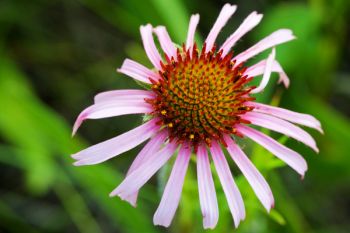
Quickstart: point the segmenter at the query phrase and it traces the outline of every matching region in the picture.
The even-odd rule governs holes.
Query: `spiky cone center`
[[[221,56],[222,51],[216,52],[215,46],[209,52],[205,52],[205,43],[200,53],[195,44],[191,50],[182,49],[178,49],[176,58],[170,58],[166,57],[167,64],[161,64],[163,69],[158,73],[164,78],[158,81],[152,80],[152,89],[156,94],[156,98],[145,100],[153,106],[154,110],[152,114],[161,119],[159,123],[168,128],[170,139],[175,139],[181,142],[187,141],[196,148],[200,142],[205,142],[209,147],[213,139],[220,141],[224,146],[223,134],[238,134],[235,128],[235,124],[245,123],[240,115],[253,109],[251,107],[245,106],[245,102],[255,99],[249,96],[249,92],[255,87],[246,85],[252,78],[243,75],[246,68],[243,65],[237,66],[231,61],[232,52],[224,57]]]

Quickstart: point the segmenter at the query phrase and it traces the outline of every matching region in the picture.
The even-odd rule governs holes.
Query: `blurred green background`
[[[152,223],[152,216],[158,205],[166,177],[171,167],[167,166],[143,188],[136,209],[117,198],[108,198],[109,192],[119,184],[140,147],[100,165],[75,168],[69,155],[83,148],[114,136],[133,128],[141,122],[141,116],[128,116],[85,122],[75,139],[70,136],[72,124],[79,112],[92,103],[94,95],[102,91],[126,88],[140,88],[133,80],[115,72],[115,68],[120,67],[124,58],[129,57],[149,66],[143,50],[139,34],[139,25],[149,23],[166,25],[174,41],[179,44],[185,41],[189,17],[193,13],[200,13],[201,18],[196,39],[202,42],[209,31],[225,1],[193,0],[151,0],[147,1],[131,0],[1,0],[0,8],[0,232],[79,232],[90,233],[113,232],[133,233],[188,232],[203,232],[197,189],[195,165],[193,161],[188,172],[179,209],[170,228],[155,227]],[[259,100],[264,102],[277,104],[295,111],[305,112],[316,116],[323,124],[325,135],[309,130],[316,139],[321,151],[318,155],[301,145],[278,135],[273,135],[305,156],[310,167],[304,180],[262,148],[249,141],[242,142],[246,151],[271,185],[276,201],[275,209],[268,215],[237,168],[232,164],[232,168],[246,204],[247,218],[236,231],[233,227],[232,219],[219,184],[217,188],[220,207],[220,220],[214,232],[269,233],[346,233],[350,232],[350,64],[350,27],[350,0],[242,0],[228,2],[238,4],[238,10],[218,38],[218,43],[222,42],[250,12],[256,10],[264,14],[263,22],[240,42],[234,50],[241,51],[278,28],[292,28],[298,39],[277,48],[277,57],[291,79],[291,86],[287,91],[280,85],[275,85],[276,76]]]

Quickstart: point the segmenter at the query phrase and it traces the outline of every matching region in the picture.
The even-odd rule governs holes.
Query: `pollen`
[[[254,100],[254,98],[249,96],[249,93],[254,87],[247,85],[252,78],[244,75],[245,67],[241,64],[236,66],[231,53],[223,57],[221,51],[216,52],[215,47],[207,53],[204,45],[200,53],[195,44],[192,49],[186,50],[184,46],[177,50],[177,56],[169,58],[166,56],[166,64],[160,63],[163,69],[158,73],[164,78],[157,81],[150,79],[153,85],[151,86],[156,95],[155,99],[146,101],[152,104],[154,109],[153,114],[159,118],[163,126],[168,128],[171,139],[176,139],[180,141],[187,141],[196,147],[201,141],[210,146],[212,139],[222,141],[224,146],[223,137],[224,134],[236,134],[235,124],[241,123],[240,115],[253,109],[244,105],[246,101]]]

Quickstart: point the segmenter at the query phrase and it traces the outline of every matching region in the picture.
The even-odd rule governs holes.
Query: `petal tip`
[[[136,208],[137,207],[137,203],[130,201],[125,200],[133,207]]]
[[[218,220],[218,212],[214,212],[216,213],[213,215],[212,214],[214,213],[207,215],[203,213],[202,212],[203,220],[203,228],[206,229],[214,229],[216,227]]]
[[[316,128],[323,136],[325,134],[324,131],[321,126],[319,126]]]
[[[119,193],[117,189],[114,189],[113,191],[109,193],[109,197],[112,197],[110,198],[117,196]]]
[[[315,152],[315,153],[319,154],[319,149],[316,144],[311,147]]]
[[[149,22],[148,24],[142,25],[140,26],[140,30],[149,29],[147,28],[152,28],[152,26]]]
[[[165,228],[169,227],[170,223],[167,223],[159,219],[155,216],[153,219],[153,224],[156,226],[158,226],[167,227]]]
[[[76,134],[76,131],[73,126],[73,129],[71,133],[71,137],[73,138]]]
[[[214,229],[216,224],[215,225],[213,224],[207,224],[203,223],[203,226],[204,230],[209,230],[207,229],[213,230]]]
[[[227,3],[222,7],[226,9],[227,7],[227,10],[234,11],[237,9],[237,5],[229,4],[231,3]]]
[[[307,168],[307,167],[301,172],[300,173],[300,177],[303,182],[304,179],[306,174]]]
[[[237,229],[240,223],[240,220],[234,220],[234,227]]]
[[[71,135],[71,137],[74,137],[76,135],[77,131],[81,125],[83,121],[84,120],[77,119],[77,120],[74,124],[73,129]]]
[[[123,200],[127,202],[132,206],[135,208],[137,207],[137,198],[134,198],[134,195],[130,196],[129,196],[123,199]]]
[[[81,125],[89,116],[91,108],[93,107],[93,105],[89,107],[82,111],[77,118],[73,126],[72,135],[73,136],[74,136]]]
[[[274,198],[272,196],[271,199],[268,203],[263,204],[267,212],[270,213],[271,212],[271,208],[272,210],[275,206]]]
[[[79,160],[75,162],[72,164],[75,166],[81,166],[86,165],[83,161]]]

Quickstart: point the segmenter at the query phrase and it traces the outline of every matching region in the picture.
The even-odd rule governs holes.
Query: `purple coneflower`
[[[119,197],[135,206],[139,190],[174,154],[178,155],[167,183],[159,206],[153,219],[155,225],[169,226],[178,206],[186,173],[191,155],[196,156],[199,197],[204,228],[214,228],[218,220],[218,204],[210,166],[209,151],[228,203],[236,227],[245,217],[245,209],[241,194],[236,185],[223,151],[228,153],[246,178],[264,207],[269,211],[274,205],[274,199],[269,185],[235,141],[235,136],[249,138],[260,144],[304,177],[308,165],[301,155],[281,144],[272,138],[249,126],[256,125],[291,137],[318,151],[315,141],[310,134],[294,124],[306,126],[322,131],[320,123],[313,116],[255,102],[251,95],[263,91],[269,80],[271,72],[279,72],[280,81],[288,88],[289,80],[279,63],[275,59],[275,46],[294,39],[292,31],[287,29],[277,30],[253,46],[235,56],[230,51],[237,41],[261,21],[263,15],[252,12],[219,49],[214,44],[219,33],[236,9],[234,5],[226,4],[222,9],[202,48],[198,48],[193,38],[199,19],[199,14],[191,16],[186,43],[181,48],[174,45],[165,27],[159,26],[154,28],[149,24],[140,28],[144,49],[154,68],[150,69],[134,61],[126,59],[118,71],[148,85],[150,90],[122,90],[110,91],[98,94],[93,105],[85,109],[78,117],[73,130],[74,134],[84,120],[110,117],[128,114],[147,114],[149,120],[140,126],[116,137],[93,146],[72,155],[76,166],[98,164],[121,154],[148,140],[148,142],[134,160],[124,180],[110,195]],[[273,48],[268,58],[248,67],[243,64],[251,58],[269,48]],[[154,43],[153,33],[157,36],[164,54],[164,59]],[[252,78],[263,75],[262,80],[257,87],[250,85]]]

